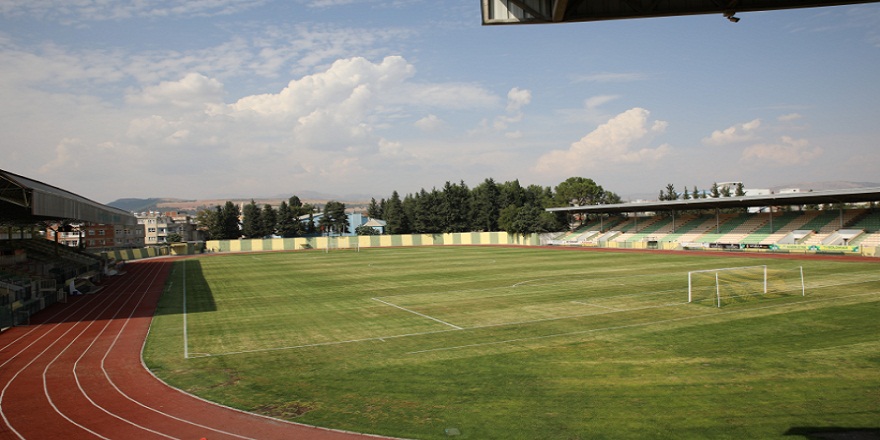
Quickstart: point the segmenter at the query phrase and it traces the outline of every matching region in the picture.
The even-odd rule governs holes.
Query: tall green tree
[[[367,212],[367,216],[371,218],[378,219],[382,219],[382,214],[379,203],[377,202],[375,198],[371,198],[370,204],[368,205]]]
[[[675,189],[674,184],[670,183],[666,185],[666,190],[665,195],[661,190],[661,196],[660,200],[664,200],[671,201],[678,200],[680,195]]]
[[[440,192],[435,188],[428,192],[423,188],[414,197],[414,203],[415,207],[412,218],[412,232],[419,233],[431,234],[443,232],[444,218],[442,211],[442,197]]]
[[[713,182],[713,184],[710,190],[710,197],[713,198],[719,198],[721,197],[721,193],[718,185],[717,182]]]
[[[447,181],[443,189],[441,197],[440,214],[442,217],[442,223],[441,228],[443,232],[451,233],[456,232],[465,232],[471,230],[471,194],[466,184],[462,181],[458,184],[453,184]]]
[[[485,231],[489,232],[498,230],[498,219],[501,207],[500,191],[495,181],[491,178],[487,178],[485,181],[475,187],[472,191],[472,213],[473,229],[479,231]]]
[[[742,182],[738,182],[736,185],[735,192],[734,196],[738,197],[742,197],[746,195],[743,184]]]
[[[241,212],[238,206],[227,200],[222,209],[218,208],[219,216],[219,220],[221,235],[220,239],[236,239],[242,236],[242,232],[240,228],[241,223],[240,222]]]
[[[386,222],[386,232],[389,234],[406,234],[410,232],[409,223],[403,207],[402,201],[397,191],[393,191],[392,195],[386,204],[383,214],[383,218]]]
[[[524,206],[526,196],[525,191],[520,184],[519,179],[498,184],[499,192],[499,206],[504,207],[511,205],[518,207]]]
[[[204,233],[209,240],[218,239],[222,234],[222,230],[220,226],[221,207],[219,205],[214,209],[208,208],[198,211],[195,218],[195,222],[198,229]]]
[[[277,212],[276,229],[279,236],[286,238],[297,237],[300,233],[301,229],[299,220],[294,215],[286,201],[282,201]]]
[[[252,198],[251,202],[243,207],[242,218],[242,234],[248,238],[258,238],[263,236],[263,230],[261,214],[261,209]]]
[[[323,214],[319,220],[318,225],[323,231],[338,234],[343,234],[347,232],[350,225],[346,211],[345,203],[330,200],[326,203],[324,209]]]
[[[261,212],[262,236],[267,237],[276,234],[277,222],[277,212],[270,204],[265,204]]]

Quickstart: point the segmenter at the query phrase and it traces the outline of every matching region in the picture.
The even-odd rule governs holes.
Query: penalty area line
[[[655,325],[700,319],[719,316],[751,312],[757,310],[762,310],[803,305],[804,304],[828,301],[844,298],[849,298],[878,295],[880,291],[834,297],[803,301],[785,304],[777,304],[743,310],[734,310],[717,313],[710,313],[684,317],[674,318],[615,326],[603,327],[577,331],[550,334],[546,335],[493,341],[455,346],[435,348],[408,352],[407,355],[412,355],[455,350],[523,342],[579,335],[585,335],[593,333],[644,327]]]
[[[372,300],[376,301],[395,308],[426,318],[453,328],[457,330],[463,330],[463,328],[436,318],[414,311],[392,303],[382,300],[378,298],[374,297]]]

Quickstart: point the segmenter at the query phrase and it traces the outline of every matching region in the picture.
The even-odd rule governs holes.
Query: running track
[[[0,439],[209,439],[307,439],[326,440],[363,439],[371,436],[300,425],[242,412],[207,402],[170,387],[157,379],[142,364],[141,351],[155,309],[171,267],[171,260],[137,261],[126,266],[126,274],[105,280],[103,290],[93,295],[70,297],[68,303],[54,305],[32,317],[30,326],[11,328],[0,336]]]

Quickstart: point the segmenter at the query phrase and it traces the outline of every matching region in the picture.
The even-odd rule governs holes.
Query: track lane
[[[35,439],[52,438],[77,439],[254,439],[292,439],[345,440],[381,437],[317,428],[264,417],[217,405],[167,386],[146,369],[141,360],[141,351],[172,263],[166,259],[136,262],[128,265],[126,274],[106,281],[104,290],[97,294],[71,298],[67,304],[57,304],[35,316],[31,326],[13,328],[0,336],[0,439]]]

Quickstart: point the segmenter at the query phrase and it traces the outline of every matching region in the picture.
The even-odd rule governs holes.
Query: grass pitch
[[[162,379],[189,392],[234,407],[314,425],[407,438],[432,439],[772,438],[829,428],[878,429],[880,421],[880,263],[741,258],[714,254],[653,254],[488,247],[421,247],[346,251],[224,255],[177,261],[145,347],[146,364]],[[717,309],[712,300],[687,303],[687,271],[762,264],[778,272],[805,270],[806,297],[801,292],[741,297]]]

